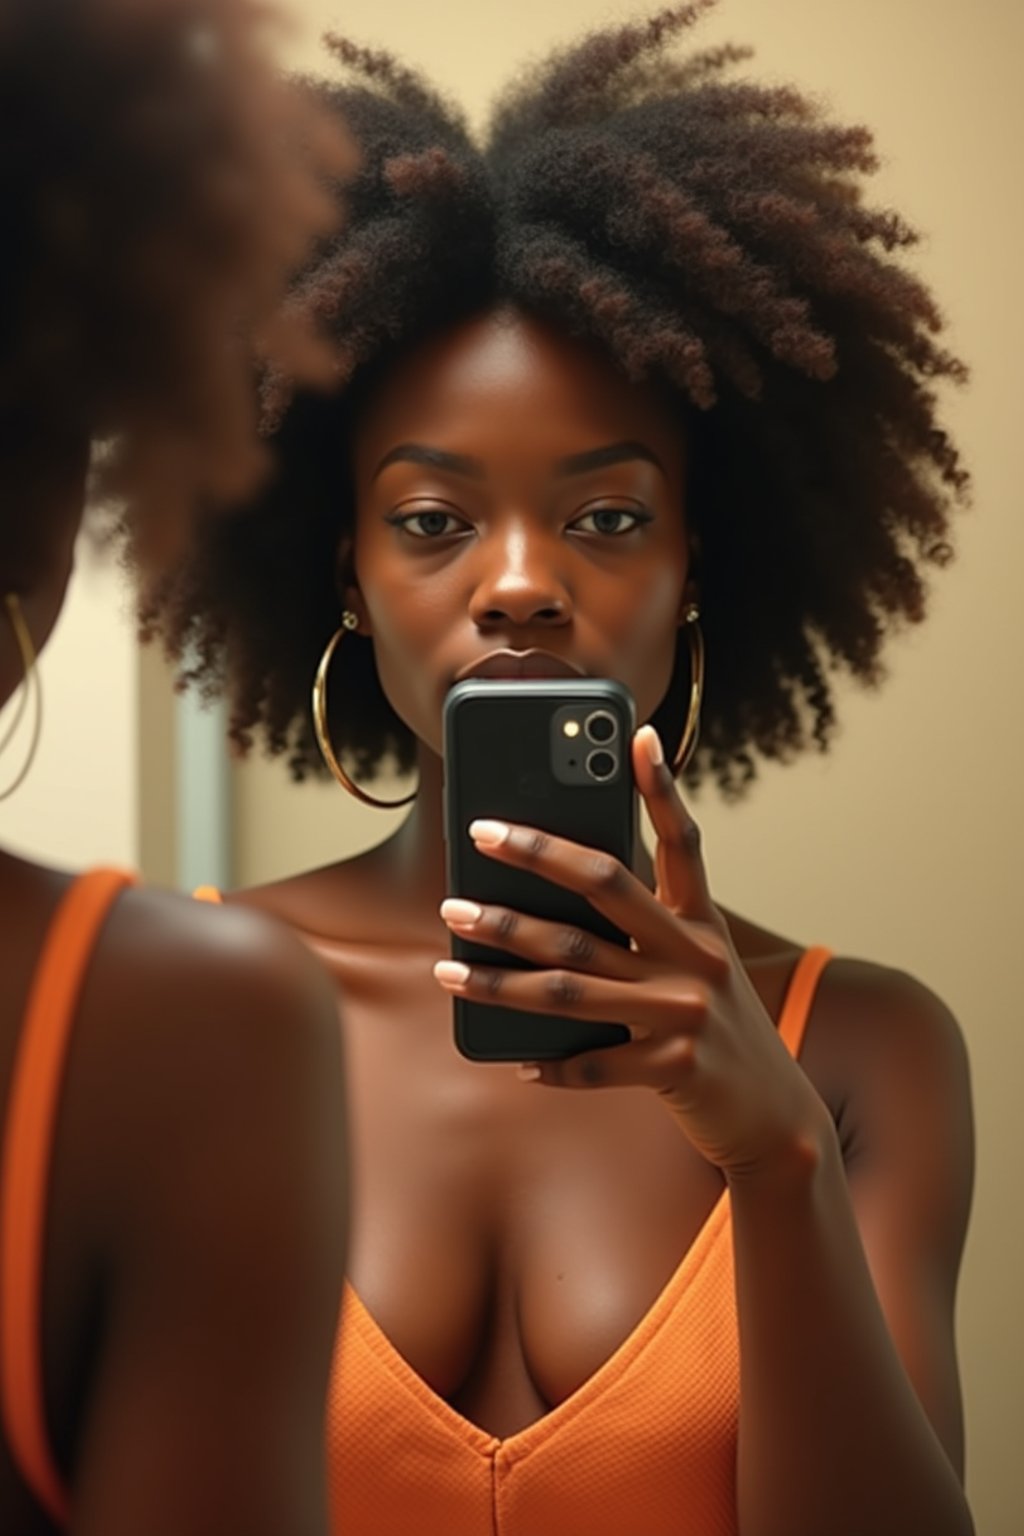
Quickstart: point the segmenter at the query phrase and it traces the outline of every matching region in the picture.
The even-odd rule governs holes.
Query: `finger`
[[[472,941],[522,957],[545,969],[565,968],[625,981],[640,979],[640,962],[636,953],[605,940],[578,926],[555,923],[497,906],[485,906],[459,899],[448,899],[441,905],[441,916],[451,931]]]
[[[637,943],[642,952],[667,958],[686,959],[686,937],[677,919],[636,876],[612,855],[576,844],[538,829],[487,820],[471,822],[469,830],[479,851],[500,862],[525,869],[584,897],[591,906]]]
[[[584,1053],[562,1060],[524,1063],[517,1072],[524,1081],[546,1086],[578,1090],[621,1087],[645,1087],[667,1094],[680,1092],[692,1076],[696,1066],[699,1043],[694,1033],[675,1034],[665,1037],[638,1040],[622,1045]]]
[[[446,990],[468,999],[532,1013],[547,1014],[589,1022],[619,1024],[629,1029],[632,1039],[643,1039],[656,1034],[696,1027],[707,1014],[708,996],[699,979],[674,977],[671,981],[632,982],[587,976],[572,970],[521,971],[448,960],[435,963],[434,976]]]
[[[656,865],[659,897],[666,906],[679,915],[701,922],[714,921],[716,916],[709,889],[702,855],[699,829],[687,810],[664,758],[661,742],[655,729],[648,725],[638,730],[633,742],[634,778],[650,817],[657,840]]]

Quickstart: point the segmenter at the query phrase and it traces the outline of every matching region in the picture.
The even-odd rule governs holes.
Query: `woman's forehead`
[[[477,437],[479,449],[506,444],[513,438],[524,445],[561,442],[583,447],[624,438],[646,442],[661,455],[682,456],[681,431],[654,385],[632,383],[598,347],[573,337],[538,318],[502,308],[471,318],[414,346],[384,372],[371,393],[357,433],[357,454],[385,451],[397,440],[427,441],[445,447]]]

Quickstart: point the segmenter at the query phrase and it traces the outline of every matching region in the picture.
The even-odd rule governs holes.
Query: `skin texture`
[[[351,1280],[379,1324],[415,1371],[462,1414],[498,1437],[522,1429],[579,1388],[637,1325],[692,1244],[724,1185],[732,1192],[742,1363],[738,1499],[741,1536],[853,1536],[970,1531],[962,1489],[963,1439],[952,1308],[973,1177],[967,1060],[957,1026],[939,1000],[908,977],[856,961],[834,961],[817,995],[799,1067],[773,1029],[801,945],[717,908],[708,888],[695,829],[648,732],[634,744],[635,778],[657,832],[656,857],[631,871],[526,828],[481,830],[478,846],[584,892],[636,940],[632,953],[583,946],[548,926],[488,909],[465,931],[540,962],[534,976],[433,971],[447,953],[439,748],[441,699],[459,667],[498,647],[541,647],[630,685],[644,721],[661,701],[682,609],[697,592],[687,540],[684,437],[656,395],[630,384],[597,353],[533,320],[504,311],[482,316],[419,346],[387,374],[368,403],[354,443],[356,542],[339,550],[339,589],[371,639],[388,699],[419,738],[420,797],[401,832],[373,852],[236,898],[286,918],[325,961],[344,994],[352,1092],[355,1205]],[[471,1065],[453,1051],[447,988],[525,1007],[627,1021],[636,1037],[626,1046],[537,1071]],[[557,472],[567,458],[623,442],[640,446],[631,458],[574,478]],[[436,451],[476,461],[445,468]]]

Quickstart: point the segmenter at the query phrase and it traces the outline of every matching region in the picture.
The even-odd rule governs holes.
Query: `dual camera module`
[[[584,711],[570,707],[557,711],[554,722],[556,753],[556,772],[563,782],[607,783],[616,778],[620,770],[620,728],[618,719],[609,709],[599,708]]]

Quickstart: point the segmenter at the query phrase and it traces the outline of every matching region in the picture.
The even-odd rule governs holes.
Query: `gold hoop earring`
[[[672,764],[672,771],[674,775],[683,771],[691,760],[698,744],[705,675],[705,647],[699,620],[699,606],[691,602],[684,614],[685,628],[689,645],[691,668],[691,680],[688,711],[681,739]]]
[[[32,767],[40,741],[42,725],[42,693],[35,649],[16,594],[5,595],[4,604],[18,647],[24,672],[20,699],[13,718],[0,741],[0,756],[4,753],[11,742],[24,716],[31,696],[35,698],[35,718],[27,758],[22,767],[8,787],[0,792],[0,802],[5,801],[21,786]]]
[[[392,801],[383,800],[371,795],[352,780],[339,761],[330,738],[327,710],[327,677],[335,651],[343,637],[358,627],[358,618],[352,611],[344,610],[341,625],[328,642],[317,668],[312,695],[313,719],[317,742],[325,763],[340,786],[360,802],[376,809],[394,809],[403,807],[415,800],[417,791]]]

